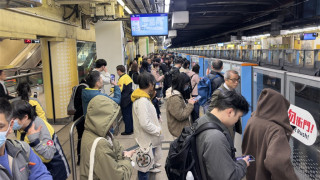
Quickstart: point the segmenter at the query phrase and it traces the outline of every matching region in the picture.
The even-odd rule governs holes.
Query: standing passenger
[[[132,84],[133,82],[131,78],[126,74],[125,73],[125,68],[123,65],[119,65],[116,67],[117,73],[119,76],[118,86],[120,87],[121,93],[121,102],[120,104],[123,118],[125,125],[125,131],[120,134],[123,135],[131,135],[133,132],[133,127],[132,110],[132,106],[131,95],[133,91],[132,88]]]
[[[3,97],[1,98],[5,98],[9,100],[9,99],[13,99],[14,97],[9,95],[9,91],[7,89],[5,85],[5,82],[4,82],[6,79],[6,72],[5,74],[4,70],[0,70],[0,98]]]
[[[111,79],[110,75],[107,70],[107,64],[106,60],[102,59],[98,59],[95,63],[95,69],[92,70],[94,71],[96,71],[100,72],[100,76],[101,76],[103,83],[103,87],[102,85],[101,92],[105,94],[104,85],[106,85],[110,84],[110,79]]]
[[[31,148],[28,143],[21,141],[7,139],[7,136],[11,133],[14,122],[12,119],[12,107],[10,103],[4,98],[0,98],[0,168],[0,174],[1,180],[10,180],[14,179],[25,180],[52,180],[52,177],[44,165],[39,157],[35,154]],[[9,162],[15,162],[12,164]]]
[[[200,66],[197,64],[195,64],[192,69],[192,71],[188,71],[187,74],[191,79],[191,87],[192,91],[191,96],[195,98],[196,97],[198,96],[198,90],[197,86],[200,80],[199,74]],[[194,108],[191,114],[192,120],[192,122],[194,122],[199,118],[199,114],[200,106],[199,102],[197,102],[194,104]]]
[[[275,179],[284,180],[298,180],[291,162],[291,149],[289,144],[289,140],[293,130],[289,122],[288,111],[290,104],[281,94],[271,89],[264,89],[261,93],[258,102],[256,111],[252,115],[247,124],[244,133],[242,147],[242,153],[253,155],[256,160],[248,169],[247,176],[246,175],[247,180],[256,180],[254,179],[263,180]]]
[[[33,108],[27,101],[21,100],[17,100],[12,103],[13,109],[13,120],[14,118],[13,130],[17,130],[17,139],[24,141],[30,145],[36,154],[40,157],[42,161],[46,166],[48,170],[51,174],[54,180],[63,180],[67,179],[70,174],[69,166],[58,138],[52,126],[48,122],[43,120],[35,115]]]
[[[139,144],[141,148],[148,148],[151,142],[153,148],[153,152],[155,155],[156,148],[161,151],[161,141],[160,137],[161,133],[161,127],[159,123],[157,115],[156,110],[151,101],[151,100],[156,94],[154,87],[155,83],[155,78],[149,73],[142,73],[139,77],[139,89],[135,90],[132,94],[131,99],[133,103],[133,112],[135,139]],[[138,174],[139,180],[147,180],[149,174],[148,172],[144,173],[139,171]],[[151,171],[152,172],[160,172],[160,170],[155,168],[160,167],[160,164],[156,163]],[[157,161],[160,159],[156,156],[155,159]]]
[[[167,101],[166,108],[167,122],[169,131],[172,135],[176,137],[180,136],[182,129],[186,126],[187,126],[191,125],[190,118],[191,113],[193,110],[195,102],[193,98],[189,99],[187,104],[186,105],[184,97],[188,96],[186,94],[189,89],[190,83],[190,78],[184,73],[179,73],[173,80],[172,87],[167,90],[166,94]]]

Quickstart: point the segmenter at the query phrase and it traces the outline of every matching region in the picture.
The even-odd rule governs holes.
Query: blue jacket
[[[88,88],[83,89],[82,94],[82,100],[83,112],[84,116],[85,116],[87,112],[87,108],[90,101],[92,99],[96,96],[98,95],[102,95],[107,97],[111,99],[117,103],[118,104],[120,104],[121,100],[121,91],[119,87],[120,86],[114,86],[114,97],[111,97],[106,94],[100,92],[100,90]]]

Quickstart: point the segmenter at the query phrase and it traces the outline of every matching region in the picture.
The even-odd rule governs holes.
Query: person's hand
[[[130,150],[132,151],[123,151],[125,157],[127,157],[131,158],[132,156],[136,151],[134,150]]]
[[[248,168],[250,166],[249,157],[250,156],[246,156],[246,157],[242,159],[246,162]]]
[[[197,102],[194,100],[194,98],[190,99],[189,98],[188,103],[193,105]]]
[[[111,81],[111,84],[115,86],[117,85],[117,82],[115,81]]]
[[[30,135],[37,133],[41,131],[42,126],[39,126],[38,129],[35,129],[35,124],[33,123],[31,127],[29,129],[27,134]]]

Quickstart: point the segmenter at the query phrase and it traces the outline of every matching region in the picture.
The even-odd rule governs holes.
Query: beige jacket
[[[131,100],[133,101],[133,106],[132,111],[134,127],[134,135],[135,139],[139,145],[145,148],[147,148],[150,144],[151,142],[153,147],[156,147],[161,145],[161,141],[160,137],[161,131],[161,126],[158,120],[156,110],[154,106],[150,100],[150,96],[145,92],[140,89],[138,89],[133,92],[131,96]]]
[[[180,92],[176,91],[177,90],[172,91],[172,88],[170,88],[166,91],[166,95],[167,101],[166,108],[167,122],[169,131],[172,135],[176,137],[180,136],[182,129],[186,126],[190,126],[191,124],[189,119],[190,115],[193,110],[194,105],[190,104],[186,104]]]

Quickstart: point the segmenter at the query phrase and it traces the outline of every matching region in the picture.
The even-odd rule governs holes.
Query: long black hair
[[[185,73],[179,73],[173,77],[172,84],[172,90],[176,90],[180,92],[183,96],[185,100],[186,99],[190,97],[190,93],[187,89],[187,91],[184,91],[185,86],[187,83],[190,87],[191,83],[191,80],[189,76]]]
[[[31,91],[30,85],[26,82],[21,82],[23,83],[19,83],[16,90],[18,94],[19,98],[20,96],[22,100],[29,101],[29,98]]]

